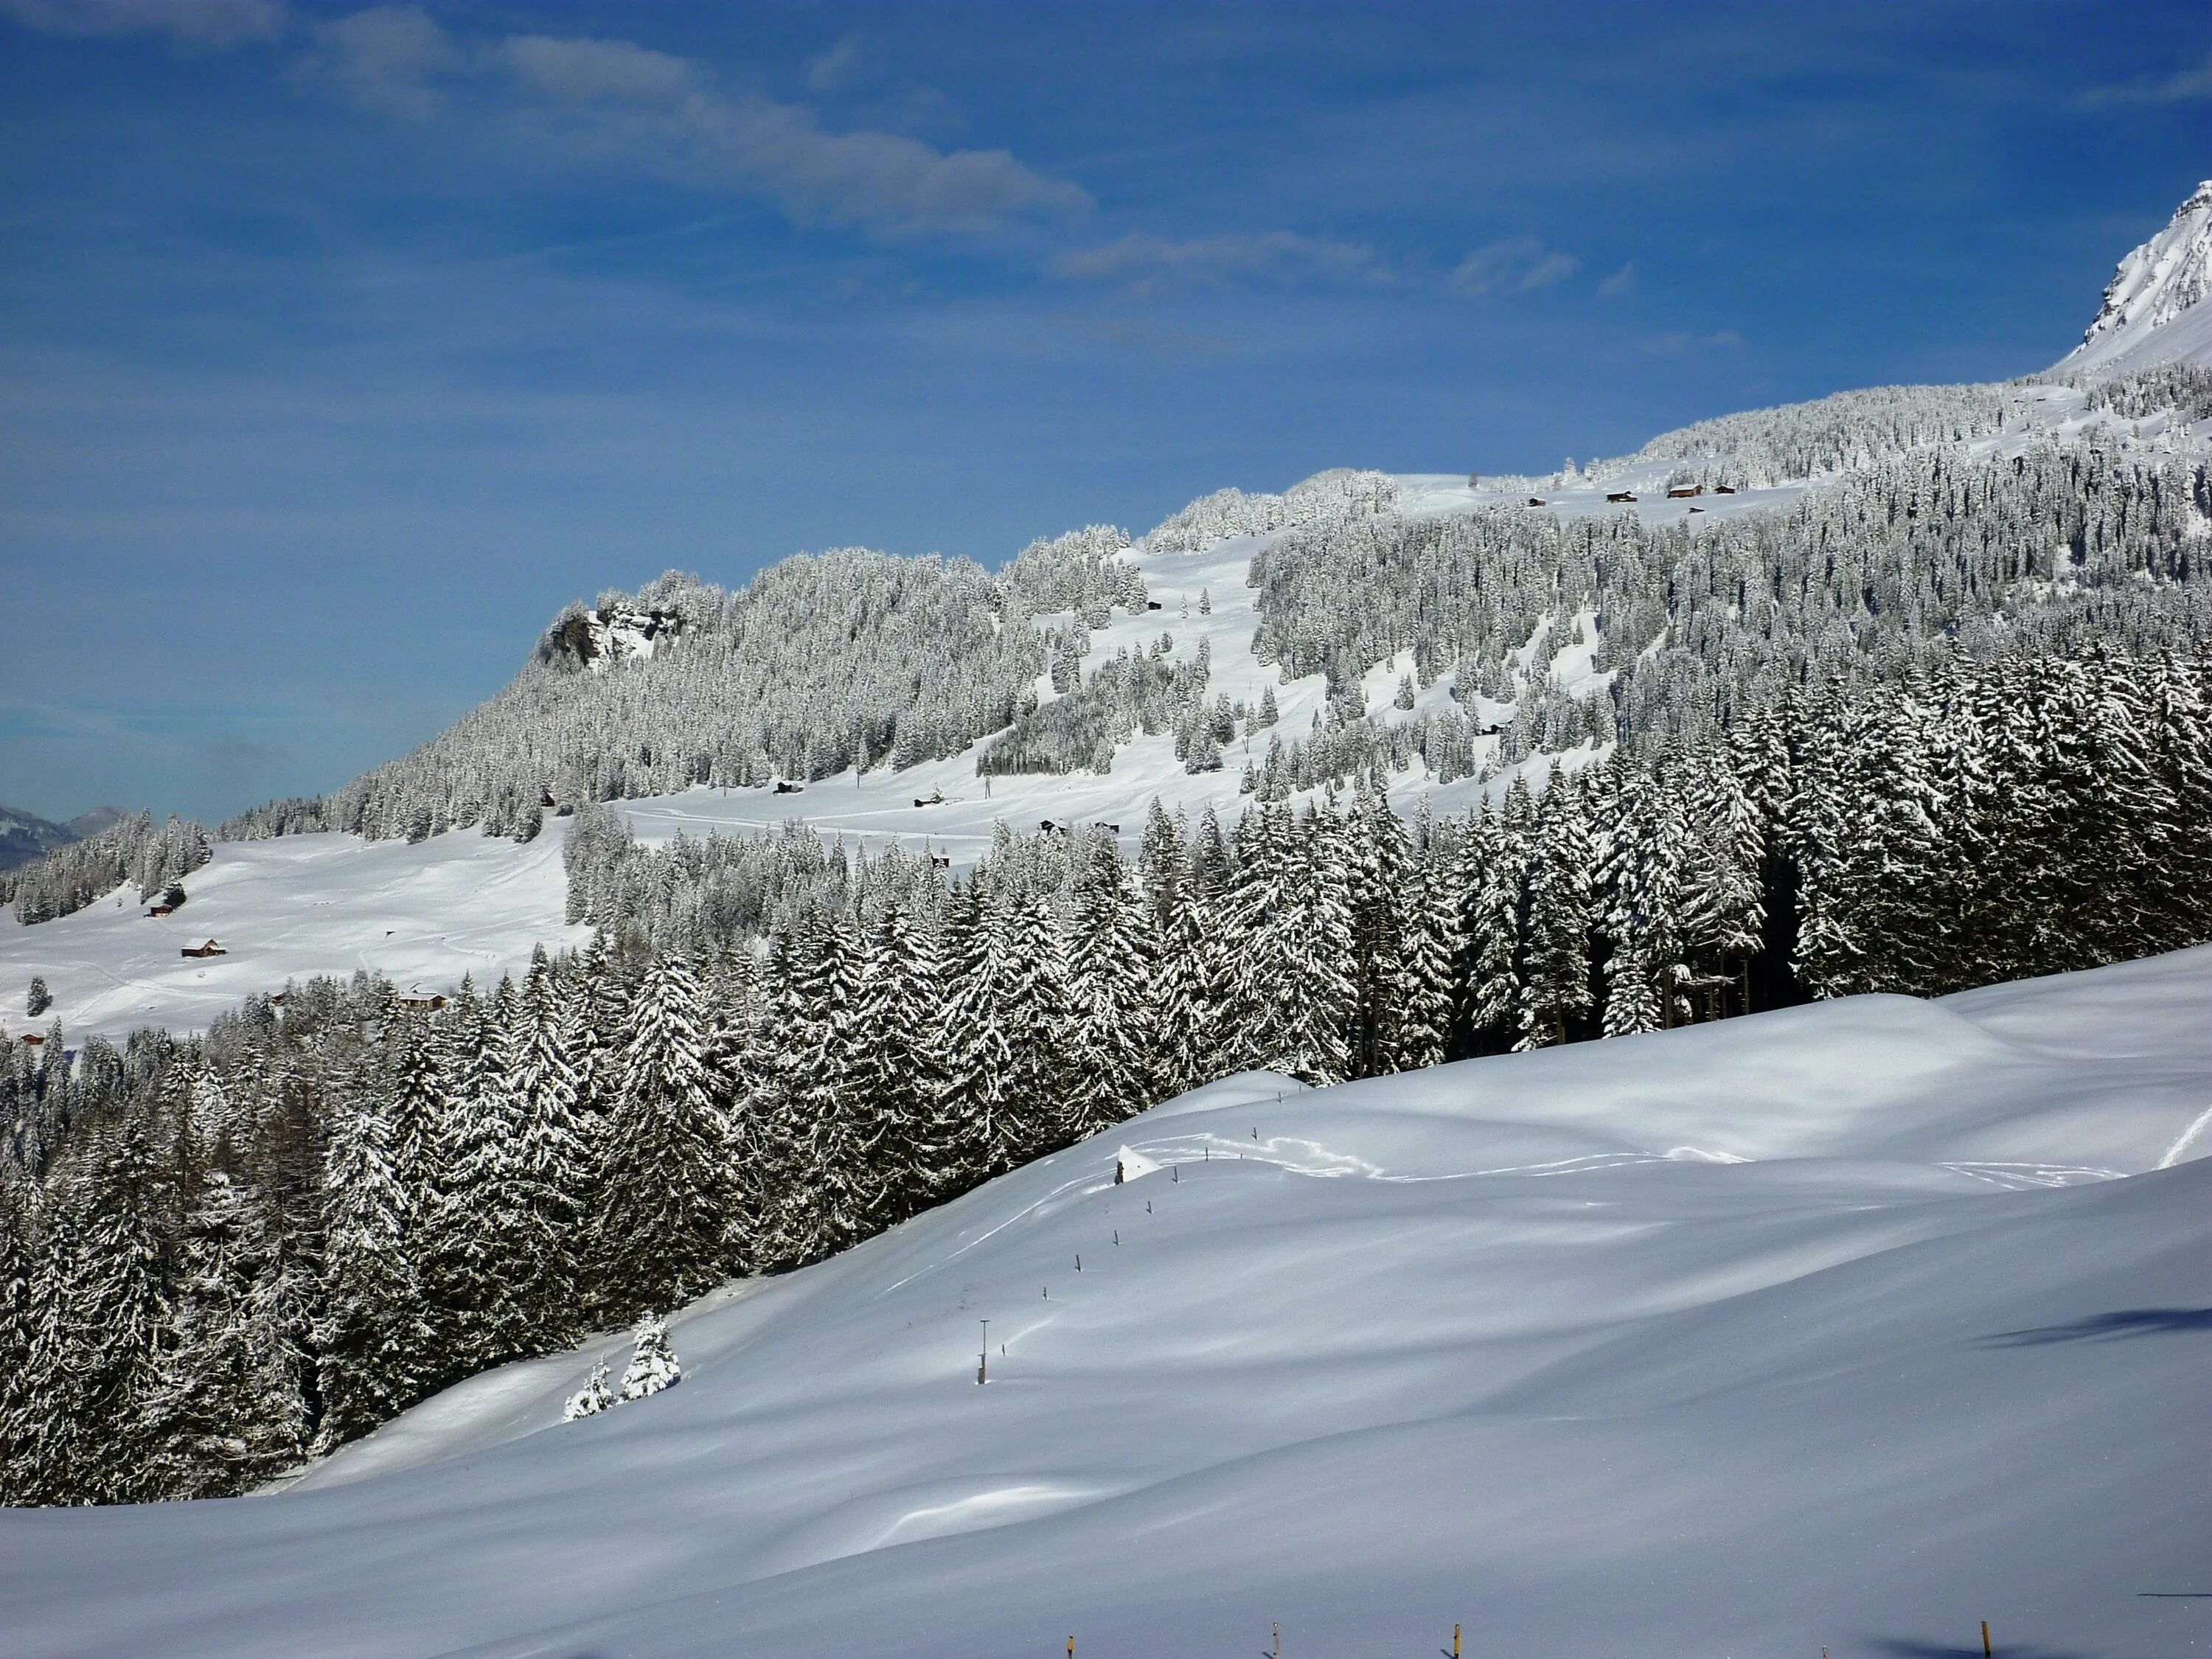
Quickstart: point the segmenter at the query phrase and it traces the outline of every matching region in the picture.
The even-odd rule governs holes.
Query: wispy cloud
[[[695,91],[696,84],[691,67],[682,58],[619,40],[559,38],[533,34],[507,37],[494,51],[523,82],[550,95],[581,100],[607,99],[650,104],[672,104]]]
[[[1641,347],[1646,355],[1662,357],[1681,356],[1702,351],[1741,348],[1746,343],[1743,337],[1733,328],[1725,328],[1703,334],[1685,331],[1671,331],[1649,337],[1641,342]]]
[[[857,78],[861,68],[860,44],[856,37],[846,36],[828,51],[807,60],[805,78],[808,88],[818,95],[836,91],[852,83]]]
[[[417,6],[377,6],[318,28],[314,49],[294,69],[299,79],[331,84],[356,102],[418,116],[437,108],[441,79],[465,74],[501,76],[524,97],[609,110],[599,137],[653,171],[677,171],[722,189],[766,197],[796,222],[856,225],[881,234],[979,234],[1027,216],[1073,217],[1088,210],[1091,198],[1077,185],[1036,172],[1003,149],[944,150],[915,137],[874,130],[827,131],[811,107],[753,94],[725,94],[690,61],[624,40],[518,34],[473,45],[458,41]]]
[[[1138,232],[1103,246],[1062,255],[1052,263],[1054,274],[1078,280],[1122,283],[1140,293],[1195,286],[1218,286],[1254,279],[1284,281],[1313,278],[1339,282],[1371,282],[1387,277],[1387,269],[1370,248],[1358,243],[1278,231],[1231,234],[1180,241]]]
[[[2154,105],[2212,100],[2212,55],[2209,55],[2197,66],[2165,76],[2140,77],[2126,82],[2091,88],[2081,94],[2077,101],[2086,107]]]
[[[0,0],[0,17],[39,33],[70,37],[99,37],[146,33],[164,34],[180,46],[204,49],[221,49],[279,36],[289,26],[289,15],[281,0]]]
[[[288,72],[297,83],[328,85],[356,105],[415,117],[427,116],[440,105],[436,78],[466,69],[468,58],[443,28],[418,5],[376,6],[315,27],[313,47]]]
[[[1597,283],[1595,291],[1600,298],[1611,299],[1624,296],[1634,289],[1637,279],[1635,265],[1632,260]]]
[[[1451,286],[1474,298],[1505,291],[1528,292],[1553,286],[1575,275],[1580,261],[1562,251],[1548,249],[1534,236],[1522,235],[1497,240],[1469,253],[1451,273]]]

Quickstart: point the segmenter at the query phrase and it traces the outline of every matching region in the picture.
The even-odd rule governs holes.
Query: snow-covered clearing
[[[41,1030],[58,1018],[70,1039],[98,1032],[118,1037],[140,1026],[197,1030],[251,994],[276,991],[289,980],[368,969],[386,974],[405,995],[447,991],[465,973],[485,983],[526,968],[536,943],[555,948],[588,938],[589,930],[564,923],[565,885],[557,832],[524,846],[468,830],[414,843],[325,834],[215,844],[210,862],[185,879],[190,900],[173,915],[155,918],[128,884],[81,912],[27,927],[0,908],[0,993],[6,1030]],[[56,1004],[36,1021],[24,1018],[22,986],[34,974],[47,979]],[[180,955],[212,938],[227,954],[203,960]]]
[[[1253,1654],[1279,1621],[1286,1655],[1432,1654],[1462,1623],[1471,1654],[1936,1656],[1975,1651],[1986,1618],[2002,1653],[2144,1659],[2208,1650],[2211,1161],[2161,1163],[2212,1101],[2212,947],[1931,1003],[1877,997],[1312,1091],[1257,1073],[1202,1089],[806,1272],[713,1296],[672,1322],[683,1384],[584,1423],[560,1424],[562,1401],[622,1340],[488,1375],[428,1403],[277,1496],[156,1509],[0,1513],[0,1626],[11,1655],[1043,1655]],[[990,1383],[974,1382],[987,1318]]]

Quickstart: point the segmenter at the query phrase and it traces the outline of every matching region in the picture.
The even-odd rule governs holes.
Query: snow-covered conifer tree
[[[571,1422],[603,1413],[617,1403],[617,1398],[608,1386],[608,1368],[605,1360],[597,1363],[585,1387],[571,1396],[564,1406],[563,1420]]]
[[[621,1382],[621,1399],[624,1401],[635,1401],[660,1391],[681,1381],[680,1364],[669,1342],[665,1319],[650,1315],[641,1321],[635,1330],[633,1355]]]
[[[1066,946],[1070,1024],[1072,1138],[1088,1136],[1150,1103],[1149,1086],[1158,1033],[1152,994],[1156,952],[1148,908],[1109,836],[1093,836],[1082,849],[1072,905]]]
[[[118,1125],[83,1148],[81,1163],[63,1175],[48,1211],[32,1284],[33,1334],[26,1392],[37,1404],[40,1422],[29,1462],[37,1501],[50,1504],[131,1501],[150,1495],[143,1407],[153,1386],[165,1314],[161,1265],[165,1242],[175,1224],[173,1185],[137,1115],[128,1113]]]
[[[283,1267],[263,1201],[220,1169],[208,1171],[187,1222],[178,1289],[138,1410],[151,1490],[167,1497],[223,1496],[248,1491],[296,1464],[305,1453],[308,1415],[301,1389],[302,1359],[285,1332]]]
[[[380,1109],[373,1080],[362,1079],[339,1104],[326,1160],[324,1258],[325,1307],[318,1374],[324,1406],[318,1443],[332,1446],[366,1432],[412,1401],[421,1390],[433,1335],[422,1310],[422,1293],[413,1252],[416,1243],[416,1207],[399,1175],[392,1111]],[[403,1070],[394,1078],[392,1097],[396,1102],[421,1080]]]
[[[707,1063],[706,1010],[696,977],[688,964],[671,955],[655,960],[633,999],[620,1087],[608,1133],[601,1249],[617,1294],[631,1306],[667,1304],[700,1293],[728,1270],[724,1251],[728,1217],[734,1203],[731,1148],[718,1085]]]
[[[1539,806],[1526,879],[1525,923],[1522,941],[1518,1048],[1526,1049],[1567,1041],[1591,1006],[1590,939],[1593,920],[1591,883],[1595,854],[1587,813],[1577,780],[1554,775]]]

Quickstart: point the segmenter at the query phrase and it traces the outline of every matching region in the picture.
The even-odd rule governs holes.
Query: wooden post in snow
[[[1992,1649],[1988,1621],[1984,1619],[1981,1623],[1981,1633],[1985,1659],[1993,1659]]]
[[[1461,1626],[1455,1622],[1454,1629],[1452,1652],[1452,1659],[1461,1659]],[[1823,1659],[1826,1659],[1825,1649]]]
[[[1273,1626],[1273,1659],[1280,1659],[1279,1622]]]

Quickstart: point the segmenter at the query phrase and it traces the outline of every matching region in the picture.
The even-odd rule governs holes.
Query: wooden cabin
[[[208,939],[201,945],[184,947],[179,953],[182,957],[189,958],[210,958],[228,955],[227,950],[213,939]]]
[[[1671,500],[1692,498],[1704,494],[1704,486],[1700,484],[1691,485],[1679,485],[1669,488],[1667,492],[1667,497]]]
[[[173,914],[174,907],[167,903],[161,903],[152,906],[147,912],[148,918],[165,917]]]
[[[1724,483],[1720,483],[1714,486],[1714,493],[1720,495],[1732,495],[1737,493],[1736,488]]]
[[[46,1038],[43,1035],[33,1033],[25,1033],[20,1040],[26,1045],[33,1047],[39,1047],[44,1044]]]
[[[1638,499],[1633,492],[1625,491],[1607,492],[1606,499],[1608,503],[1624,504],[1635,503]]]
[[[1163,609],[1162,602],[1147,600],[1146,609],[1151,611],[1156,611]]]
[[[398,1006],[434,1012],[442,1009],[448,1000],[444,994],[434,994],[428,996],[400,996],[393,999]]]
[[[936,868],[947,869],[951,867],[951,860],[950,855],[945,854],[929,854],[929,858],[932,864]]]
[[[1528,496],[1526,505],[1529,507],[1534,508],[1543,507],[1548,504],[1544,498],[1534,495]]]

